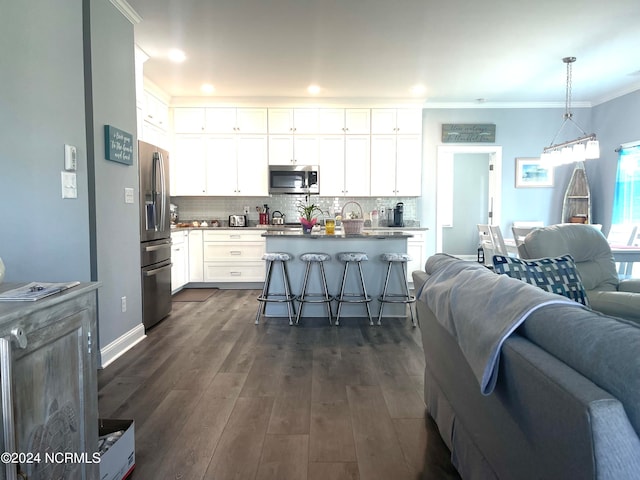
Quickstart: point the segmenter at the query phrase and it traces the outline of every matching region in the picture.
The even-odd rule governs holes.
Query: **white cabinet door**
[[[421,164],[421,135],[372,135],[371,140],[371,196],[419,196],[421,192],[422,169]]]
[[[268,196],[268,172],[267,149],[267,135],[238,135],[236,139],[237,179],[237,194],[244,196]]]
[[[396,109],[371,109],[371,134],[395,134],[396,130]]]
[[[374,134],[422,134],[422,110],[418,108],[412,109],[372,109],[371,114],[371,133]]]
[[[268,146],[268,161],[269,165],[290,165],[294,163],[293,142],[293,135],[269,135]]]
[[[370,109],[364,108],[357,109],[345,109],[345,133],[350,134],[369,134],[371,129],[371,113]]]
[[[311,134],[318,134],[318,109],[314,108],[295,108],[293,114],[294,116],[293,121],[294,133],[306,135]]]
[[[169,128],[169,112],[168,105],[166,104],[159,98],[147,91],[144,91],[144,120],[160,128],[166,132]]]
[[[268,133],[267,110],[266,108],[238,108],[236,111],[236,125],[238,133],[247,134],[245,133],[253,134],[257,133],[262,134]]]
[[[202,133],[205,128],[205,108],[173,108],[173,121],[174,133],[180,134],[181,133]]]
[[[206,194],[207,188],[206,184],[205,143],[200,135],[176,135],[174,146],[174,151],[171,157],[172,171],[175,177],[172,183],[176,191],[171,190],[171,195],[177,196],[200,195]]]
[[[207,194],[220,196],[227,195],[237,195],[237,171],[236,156],[235,135],[218,135],[206,137]]]
[[[412,283],[412,272],[416,270],[424,270],[426,260],[425,256],[426,246],[424,232],[419,230],[413,231],[406,231],[404,232],[413,234],[414,236],[409,238],[407,244],[407,252],[413,259],[407,263],[407,278],[410,283]]]
[[[396,126],[398,134],[422,134],[422,109],[398,109],[396,113]]]
[[[172,264],[171,269],[171,291],[175,292],[187,283],[187,279],[185,276],[185,264],[187,261],[183,245],[172,245],[171,252],[171,260]]]
[[[293,134],[293,109],[285,108],[268,108],[268,130],[270,134]]]
[[[422,143],[420,135],[398,135],[396,146],[396,194],[399,196],[421,196],[422,167]]]
[[[319,138],[320,195],[325,196],[343,196],[345,188],[344,183],[345,167],[344,163],[345,159],[345,135],[326,135]]]
[[[293,148],[294,162],[297,165],[317,165],[319,152],[318,149],[318,137],[309,135],[293,135],[294,149]]]
[[[344,134],[345,122],[345,110],[341,108],[321,108],[318,112],[318,130],[320,134]]]
[[[204,270],[203,247],[203,230],[191,230],[189,233],[189,282],[204,282]]]
[[[345,195],[350,196],[370,196],[370,137],[366,135],[359,136],[355,135],[346,135],[345,140]]]
[[[234,133],[236,130],[236,108],[205,108],[205,131],[208,133],[223,134]]]
[[[373,135],[371,138],[371,196],[395,196],[396,184],[396,135]]]
[[[267,133],[267,108],[223,108],[213,107],[211,108],[206,108],[206,132],[217,134],[240,133]]]

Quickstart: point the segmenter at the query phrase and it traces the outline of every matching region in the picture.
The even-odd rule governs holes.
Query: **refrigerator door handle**
[[[170,268],[174,264],[170,263],[160,267],[150,270],[144,272],[144,276],[147,277],[153,276],[168,268]]]
[[[167,202],[167,192],[165,180],[165,176],[164,161],[162,153],[158,153],[158,161],[160,177],[160,204],[159,213],[160,217],[159,222],[159,231],[166,231],[166,208]]]

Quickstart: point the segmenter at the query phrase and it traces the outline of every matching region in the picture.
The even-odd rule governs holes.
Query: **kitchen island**
[[[287,264],[293,294],[300,295],[306,263],[298,259],[302,253],[319,252],[329,254],[332,259],[324,263],[330,295],[336,296],[339,292],[344,267],[344,263],[337,260],[337,254],[343,252],[365,252],[370,260],[361,263],[368,295],[372,298],[370,305],[372,317],[377,318],[380,306],[378,299],[382,292],[388,264],[380,259],[382,253],[407,253],[407,241],[412,235],[401,231],[368,232],[352,235],[337,234],[328,235],[321,231],[309,234],[296,230],[267,231],[261,235],[266,238],[266,252],[286,252],[293,257]],[[366,317],[366,310],[364,304],[344,304],[341,313],[341,319],[347,317]],[[304,317],[326,317],[326,307],[322,304],[306,304],[303,313]],[[406,309],[404,304],[386,304],[383,317],[406,317]],[[345,291],[351,293],[360,292],[357,268],[350,268]],[[269,302],[266,309],[266,316],[287,316],[286,304]],[[322,291],[317,267],[312,267],[307,291],[317,293]],[[389,283],[389,292],[400,292],[400,271],[394,267]],[[276,268],[272,273],[272,292],[282,292],[282,279],[280,269]],[[337,311],[337,302],[333,301],[332,306],[334,317]]]

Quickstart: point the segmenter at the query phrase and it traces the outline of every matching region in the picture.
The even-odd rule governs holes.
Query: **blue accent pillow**
[[[561,295],[587,306],[589,306],[588,298],[572,256],[568,254],[557,258],[546,258],[531,260],[525,260],[499,255],[493,255],[493,262],[496,273],[505,274],[513,278],[519,279],[549,292]]]

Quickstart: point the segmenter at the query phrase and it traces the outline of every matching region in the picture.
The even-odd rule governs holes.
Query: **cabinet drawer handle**
[[[241,235],[233,235],[233,234],[229,236],[229,238],[234,239],[240,239],[241,237]]]
[[[240,251],[230,251],[230,255],[235,255],[237,256],[242,255],[242,252]]]
[[[234,271],[230,272],[230,275],[233,276],[241,276],[241,272],[232,272]]]

